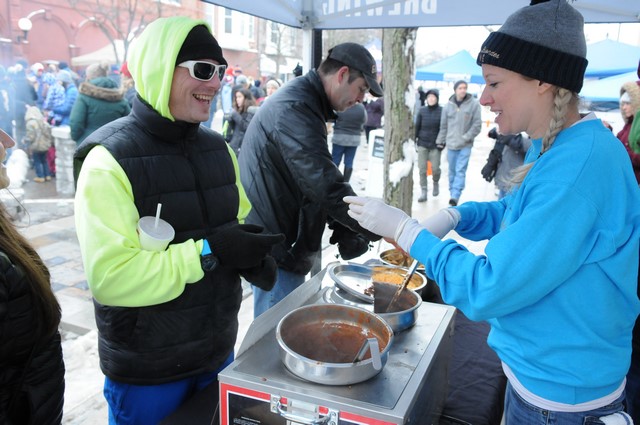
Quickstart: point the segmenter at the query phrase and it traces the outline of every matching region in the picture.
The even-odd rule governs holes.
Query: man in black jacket
[[[268,232],[285,233],[286,241],[274,247],[273,255],[278,265],[278,279],[270,293],[254,287],[254,316],[257,317],[303,283],[321,248],[321,238],[328,218],[334,231],[331,242],[337,242],[343,259],[357,257],[368,250],[368,242],[379,238],[361,227],[347,214],[348,206],[341,200],[345,195],[354,193],[333,161],[327,145],[326,122],[336,119],[335,111],[342,111],[363,100],[365,93],[369,91],[378,98],[383,94],[377,79],[375,60],[363,46],[353,43],[345,43],[334,47],[317,69],[284,85],[257,112],[245,134],[240,162],[241,180],[253,207],[247,218],[247,222],[262,225]]]

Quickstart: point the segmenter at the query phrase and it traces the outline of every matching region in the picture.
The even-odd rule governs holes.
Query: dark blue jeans
[[[614,402],[609,405],[591,411],[574,413],[549,411],[537,407],[523,400],[515,391],[509,383],[506,390],[504,413],[507,425],[574,425],[601,424],[605,423],[598,418],[623,411],[624,394]]]
[[[41,178],[50,177],[51,175],[46,156],[47,156],[47,151],[43,152],[33,152],[32,154],[35,172],[37,177]]]
[[[275,284],[271,291],[265,291],[255,286],[252,285],[254,301],[254,318],[256,318],[270,308],[274,306],[280,301],[304,283],[305,279],[305,275],[298,274],[279,268],[277,275],[277,279]]]
[[[627,407],[627,411],[633,419],[636,424],[640,425],[640,318],[638,318],[635,325],[633,337],[633,350],[630,369],[627,375],[626,393],[627,397],[626,401]]]
[[[353,163],[357,148],[357,146],[345,146],[333,144],[332,147],[332,159],[336,166],[339,166],[343,155],[344,155],[344,164],[345,168],[353,168]]]

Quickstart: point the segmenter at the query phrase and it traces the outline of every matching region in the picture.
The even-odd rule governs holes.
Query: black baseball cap
[[[383,91],[377,80],[377,69],[375,60],[369,51],[362,45],[355,43],[348,42],[337,45],[328,51],[328,58],[338,61],[361,72],[369,86],[371,94],[377,97],[383,97]]]

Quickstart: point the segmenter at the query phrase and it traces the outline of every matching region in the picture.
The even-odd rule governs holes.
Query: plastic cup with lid
[[[137,230],[142,249],[150,251],[164,251],[175,236],[175,232],[172,226],[167,222],[160,218],[160,213],[162,204],[158,204],[156,216],[145,216],[140,218],[137,226]]]

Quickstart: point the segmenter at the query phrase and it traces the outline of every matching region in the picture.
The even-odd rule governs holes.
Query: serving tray
[[[330,276],[337,286],[344,291],[362,301],[373,304],[374,297],[365,293],[367,289],[371,288],[372,284],[371,276],[373,271],[372,267],[354,264],[337,264],[328,270]]]

